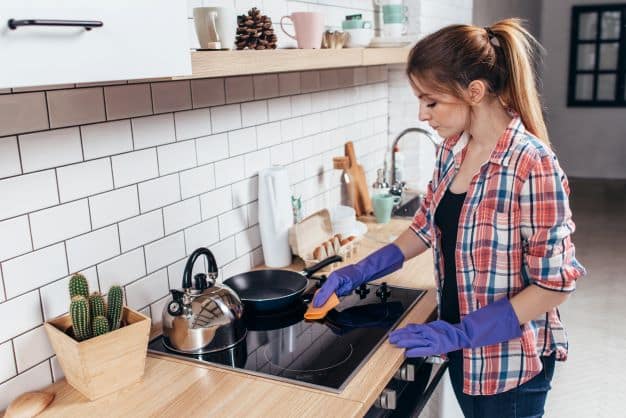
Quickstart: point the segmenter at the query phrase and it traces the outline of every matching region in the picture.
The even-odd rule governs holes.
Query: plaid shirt
[[[569,189],[567,180],[553,152],[525,129],[519,117],[514,117],[499,140],[488,162],[483,165],[471,181],[460,215],[455,256],[460,318],[502,297],[511,298],[531,284],[554,291],[569,292],[574,291],[576,279],[586,273],[584,267],[578,263],[570,236],[575,230],[568,201]],[[489,395],[503,392],[519,386],[537,375],[542,369],[540,358],[555,351],[558,360],[566,360],[568,343],[558,310],[554,309],[522,325],[522,337],[504,343],[463,350],[464,393],[474,395]],[[441,250],[441,233],[433,221],[436,208],[457,173],[466,150],[469,135],[465,133],[446,139],[439,149],[434,173],[425,198],[414,217],[411,228],[433,251],[438,297],[440,301],[444,275],[444,265]]]

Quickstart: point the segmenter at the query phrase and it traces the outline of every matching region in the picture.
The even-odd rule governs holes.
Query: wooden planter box
[[[151,319],[142,314],[124,306],[122,322],[126,325],[116,330],[100,336],[79,342],[66,333],[72,324],[69,314],[58,317],[45,323],[45,328],[52,346],[69,384],[89,399],[93,400],[114,392],[140,380],[144,373]]]

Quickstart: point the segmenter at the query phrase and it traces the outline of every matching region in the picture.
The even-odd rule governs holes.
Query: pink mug
[[[281,28],[286,35],[297,41],[298,48],[303,49],[320,49],[324,30],[324,15],[316,12],[295,12],[288,16],[283,16],[280,21]],[[288,19],[292,21],[295,29],[295,37],[286,31],[283,25],[283,19]]]

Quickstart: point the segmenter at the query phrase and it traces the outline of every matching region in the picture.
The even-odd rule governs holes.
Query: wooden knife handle
[[[357,163],[356,155],[354,150],[354,146],[352,142],[353,141],[349,141],[345,143],[345,155],[347,156],[349,160],[350,166],[351,167],[355,166]]]
[[[339,156],[341,157],[333,157],[333,167],[334,169],[338,169],[347,170],[350,166],[348,158],[344,156]]]

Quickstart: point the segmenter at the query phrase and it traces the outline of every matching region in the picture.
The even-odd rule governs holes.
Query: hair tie
[[[500,47],[500,43],[496,35],[490,27],[484,27],[485,32],[486,31],[488,38],[489,41],[493,46]]]

